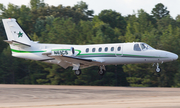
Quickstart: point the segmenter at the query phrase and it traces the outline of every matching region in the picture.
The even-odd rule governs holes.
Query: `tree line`
[[[170,14],[170,10],[161,3],[156,4],[150,14],[141,9],[134,13],[123,17],[120,13],[110,9],[108,10],[102,10],[98,15],[94,15],[94,11],[88,9],[88,5],[82,1],[73,6],[65,6],[61,5],[55,6],[50,6],[42,0],[30,0],[30,6],[23,5],[19,6],[9,3],[7,7],[0,3],[0,68],[0,84],[42,84],[65,85],[91,85],[114,86],[131,86],[154,87],[180,87],[180,69],[179,60],[167,63],[160,64],[162,70],[160,73],[156,73],[152,64],[134,64],[111,66],[107,66],[107,73],[103,76],[99,76],[97,72],[98,67],[92,67],[82,70],[82,76],[77,76],[72,72],[72,68],[64,69],[58,65],[45,63],[37,61],[26,60],[12,57],[11,55],[11,51],[8,44],[2,41],[7,39],[5,31],[2,22],[2,18],[15,18],[32,40],[42,43],[69,44],[81,44],[79,45],[90,44],[115,43],[130,42],[144,42],[155,48],[173,52],[179,55],[180,53],[180,14],[174,20]]]

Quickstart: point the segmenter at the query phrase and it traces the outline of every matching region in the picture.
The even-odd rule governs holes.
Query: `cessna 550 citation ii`
[[[12,56],[20,58],[28,59],[33,60],[42,61],[50,63],[57,64],[65,68],[72,66],[75,71],[76,76],[81,74],[81,69],[93,66],[99,66],[99,71],[97,72],[101,75],[103,75],[104,74],[106,70],[105,65],[129,64],[138,63],[156,63],[157,68],[156,69],[157,72],[160,72],[159,63],[167,62],[175,60],[179,57],[175,54],[170,52],[161,50],[157,50],[148,45],[148,44],[140,42],[126,43],[103,44],[83,45],[77,45],[55,44],[43,44],[36,42],[32,41],[25,33],[21,28],[16,21],[16,19],[11,18],[9,19],[2,19],[4,26],[8,39],[9,40],[3,40],[9,44],[12,52]]]

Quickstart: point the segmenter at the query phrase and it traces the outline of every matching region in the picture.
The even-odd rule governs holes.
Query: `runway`
[[[153,88],[147,87],[149,88],[137,87],[110,87],[104,86],[106,87],[100,86],[72,86],[50,85],[2,85],[4,84],[0,85],[0,108],[180,108],[180,88]]]

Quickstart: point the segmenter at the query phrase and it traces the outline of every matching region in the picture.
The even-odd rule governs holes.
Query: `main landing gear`
[[[99,75],[104,75],[106,70],[104,64],[103,66],[99,66],[99,72],[98,70]]]
[[[75,75],[79,76],[80,74],[81,76],[81,70],[79,69],[77,70],[75,70]]]
[[[156,66],[156,72],[158,72],[158,74],[161,70],[160,66],[159,68],[159,63],[157,63]],[[155,65],[154,63],[153,66]]]
[[[81,69],[79,69],[79,65],[74,65],[73,69],[76,76],[77,74],[77,76],[81,75]],[[100,66],[99,65],[99,69],[98,74],[102,76],[103,75],[105,74],[106,69],[104,65]]]
[[[81,75],[80,64],[79,63],[77,64],[73,64],[73,69],[71,70],[74,70],[76,76],[77,74],[77,76]]]

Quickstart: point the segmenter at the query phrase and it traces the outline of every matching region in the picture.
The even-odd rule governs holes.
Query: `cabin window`
[[[86,48],[86,53],[90,52],[89,51],[89,48]]]
[[[109,51],[108,50],[108,47],[105,47],[105,52]]]
[[[114,51],[114,47],[111,47],[111,51]]]
[[[100,49],[97,51],[101,52],[102,50],[102,48],[98,48]]]
[[[94,49],[93,47],[92,52],[95,52],[95,48]]]
[[[134,44],[134,50],[137,51],[141,51],[139,44]]]
[[[117,51],[120,51],[121,49],[120,45],[117,49]]]

